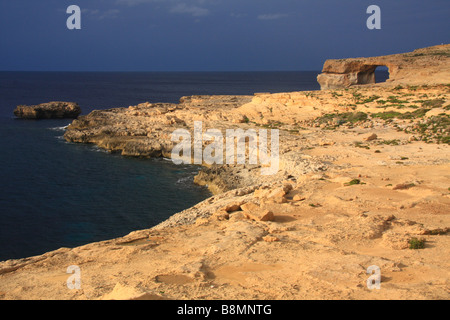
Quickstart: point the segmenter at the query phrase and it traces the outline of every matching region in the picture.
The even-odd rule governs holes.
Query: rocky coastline
[[[79,117],[68,126],[64,137],[68,142],[94,144],[110,152],[132,157],[169,157],[176,143],[170,137],[176,128],[193,133],[195,121],[201,121],[204,129],[214,128],[224,132],[228,129],[279,130],[279,170],[275,175],[260,175],[261,165],[209,165],[205,162],[194,183],[208,186],[213,196],[150,229],[135,231],[123,237],[74,248],[64,248],[35,257],[0,262],[0,299],[289,299],[450,299],[450,240],[448,232],[450,227],[450,44],[387,57],[359,58],[355,68],[354,59],[325,62],[321,83],[323,90],[285,93],[257,93],[252,96],[199,96],[183,97],[178,104],[144,102],[136,106],[98,111]],[[348,82],[362,72],[370,72],[366,66],[388,65],[392,80],[381,84]],[[80,266],[82,287],[68,290],[66,269],[72,265]],[[381,289],[369,289],[367,269],[376,265],[381,271]],[[371,79],[370,75],[358,78]]]

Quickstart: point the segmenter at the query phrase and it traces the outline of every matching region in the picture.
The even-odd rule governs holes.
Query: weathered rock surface
[[[54,101],[56,102],[41,103],[43,104],[29,106],[21,105],[17,106],[13,113],[17,117],[25,119],[41,119],[64,118],[77,118],[81,113],[81,109],[77,103],[70,102],[66,102]]]
[[[174,216],[152,229],[136,231],[120,238],[90,244],[71,249],[64,248],[35,257],[0,262],[0,299],[153,299],[333,299],[449,299],[450,278],[449,249],[450,240],[448,235],[450,198],[444,187],[448,185],[448,165],[415,165],[394,169],[376,164],[376,159],[370,160],[370,152],[355,153],[350,148],[338,156],[353,165],[341,170],[330,170],[323,180],[309,174],[287,182],[280,182],[245,190],[234,190],[214,196]],[[367,269],[375,264],[381,271],[381,290],[368,290],[366,283],[368,278]],[[438,145],[418,144],[391,150],[415,153],[422,146],[424,155],[430,162],[440,153],[430,156]],[[79,266],[81,271],[81,289],[69,289],[66,284],[72,274],[65,273],[69,265]],[[421,184],[407,190],[394,190],[385,184],[387,176],[392,184],[412,178],[421,180]],[[273,203],[269,197],[285,187],[288,182],[292,187],[286,195],[287,203]],[[408,241],[413,237],[425,239],[425,248],[420,250],[408,250]],[[347,186],[332,181],[342,178],[346,182],[361,173],[365,184]],[[273,212],[271,219],[259,219],[248,214],[262,210]],[[229,208],[228,216],[218,217],[213,213]],[[449,147],[441,151],[440,158],[449,157]],[[294,196],[300,194],[306,197],[305,201],[295,201]],[[366,168],[359,165],[368,161]],[[338,152],[337,148],[326,151]]]
[[[449,82],[450,76],[450,69],[448,61],[450,58],[450,46],[449,44],[419,49],[409,53],[396,54],[384,56],[364,58],[334,59],[327,60],[324,65],[322,72],[317,79],[322,89],[339,89],[348,87],[353,85],[368,84],[373,84],[376,82],[374,70],[379,66],[384,66],[388,67],[389,73],[389,82],[401,84],[418,84],[422,83],[435,84],[445,84]]]

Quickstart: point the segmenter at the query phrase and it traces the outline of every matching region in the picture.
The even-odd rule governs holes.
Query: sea
[[[0,261],[29,257],[64,247],[71,248],[93,242],[121,237],[133,231],[151,228],[178,212],[182,211],[211,196],[207,188],[193,184],[193,179],[200,167],[192,165],[176,165],[166,159],[145,159],[125,157],[108,153],[92,145],[68,143],[63,138],[66,126],[71,123],[71,119],[51,120],[29,120],[17,119],[12,113],[17,105],[32,105],[52,101],[67,101],[79,103],[83,115],[95,110],[135,105],[144,102],[158,102],[177,103],[182,96],[197,95],[251,95],[258,92],[287,92],[320,89],[316,79],[318,72],[310,71],[294,72],[0,72]]]

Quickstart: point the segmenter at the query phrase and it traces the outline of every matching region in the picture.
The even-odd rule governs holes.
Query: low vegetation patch
[[[377,142],[377,144],[382,145],[393,145],[395,146],[400,144],[400,140],[396,139],[391,139],[393,140],[381,140]]]
[[[375,101],[380,98],[380,96],[374,95],[367,98],[363,99],[362,100],[360,96],[359,100],[355,103],[358,104],[363,104],[370,103],[374,101]]]
[[[358,179],[355,179],[351,180],[351,181],[344,184],[346,186],[357,185],[361,184],[361,181]]]
[[[390,96],[386,99],[388,100],[377,100],[378,105],[379,104],[386,105],[388,103],[396,105],[400,105],[405,103],[409,103],[409,101],[407,100],[401,100],[399,99],[395,96]]]
[[[397,118],[401,116],[402,114],[402,113],[394,111],[390,111],[388,112],[383,112],[375,113],[371,114],[371,117],[374,118],[378,118],[384,120]]]
[[[383,120],[387,120],[396,118],[397,119],[414,119],[421,118],[431,109],[418,109],[412,112],[406,112],[402,113],[395,111],[391,111],[375,113],[371,114],[372,119],[373,118],[379,118]]]
[[[425,245],[425,239],[411,238],[409,241],[409,248],[412,249],[424,249]]]
[[[364,144],[361,142],[357,141],[353,143],[355,147],[366,149],[370,149],[370,147],[365,144]]]
[[[316,118],[314,122],[317,123],[322,124],[326,124],[332,126],[338,126],[343,124],[348,123],[354,124],[358,122],[365,121],[368,119],[368,115],[366,113],[362,112],[349,112],[345,113],[338,113],[326,114],[318,118]]]
[[[421,120],[419,123],[415,123],[405,128],[405,132],[409,132],[416,133],[420,136],[420,140],[430,143],[437,143],[450,144],[450,115],[446,114],[440,114],[440,115],[429,117],[431,118]]]

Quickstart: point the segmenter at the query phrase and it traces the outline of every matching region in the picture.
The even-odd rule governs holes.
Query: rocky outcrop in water
[[[14,111],[14,116],[25,119],[58,119],[69,118],[73,119],[78,117],[81,113],[81,109],[77,103],[71,102],[66,102],[54,101],[56,102],[51,102],[28,106],[24,105],[18,105]]]
[[[317,79],[322,89],[336,89],[345,88],[353,85],[370,84],[376,84],[375,73],[376,67],[385,66],[389,69],[389,82],[401,84],[420,84],[424,83],[435,84],[445,84],[449,82],[450,76],[450,69],[447,62],[450,58],[450,45],[440,45],[432,47],[419,49],[412,52],[406,53],[364,58],[332,59],[326,60],[321,74],[319,74]]]

